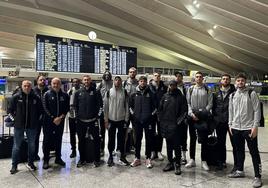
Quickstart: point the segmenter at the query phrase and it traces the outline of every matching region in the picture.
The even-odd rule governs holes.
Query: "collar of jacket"
[[[147,85],[144,90],[140,90],[139,86],[136,87],[136,89],[137,93],[142,94],[147,94],[150,90],[149,86]]]
[[[87,90],[85,86],[84,86],[81,88],[82,90],[87,92],[94,91],[96,88],[93,86],[91,84]]]
[[[171,95],[178,95],[180,91],[177,87],[173,92],[169,90],[168,89],[168,94]]]

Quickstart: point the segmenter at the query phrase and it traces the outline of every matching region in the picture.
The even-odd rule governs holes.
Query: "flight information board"
[[[110,44],[95,43],[91,42],[56,37],[41,35],[36,35],[36,71],[52,71],[65,72],[88,73],[103,73],[106,69],[110,70],[112,74],[116,74],[123,75],[128,73],[128,69],[133,66],[136,67],[137,65],[137,49],[131,47],[119,46],[115,48]]]

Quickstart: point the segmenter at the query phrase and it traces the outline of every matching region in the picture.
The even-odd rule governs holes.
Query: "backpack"
[[[260,101],[260,105],[261,115],[260,123],[260,127],[264,127],[265,125],[265,121],[263,107],[263,102]],[[248,93],[250,99],[251,101],[251,94],[253,90],[254,89],[250,89],[249,88]],[[235,90],[231,95],[232,99],[233,98],[235,94]]]

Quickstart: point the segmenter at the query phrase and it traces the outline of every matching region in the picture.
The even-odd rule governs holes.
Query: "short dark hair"
[[[198,74],[202,75],[203,78],[203,73],[199,71],[194,74],[196,75]]]
[[[229,74],[225,73],[223,74],[222,74],[221,78],[225,77],[229,77],[230,80],[231,78],[231,76]]]
[[[46,76],[40,74],[40,75],[37,76],[36,81],[38,81],[40,77],[45,77],[43,78],[47,79]]]
[[[177,75],[179,75],[183,77],[183,76],[182,72],[178,71],[177,70],[174,74],[177,78]]]
[[[244,78],[246,81],[247,78],[245,74],[243,73],[238,73],[235,78],[236,81],[238,78]]]
[[[147,81],[147,77],[145,76],[140,76],[139,78],[139,82],[141,80]]]

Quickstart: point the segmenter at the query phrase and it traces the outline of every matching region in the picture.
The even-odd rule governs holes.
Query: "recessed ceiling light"
[[[193,3],[194,5],[197,4],[197,0],[194,0]]]
[[[214,24],[213,29],[215,29],[219,26],[215,25]]]
[[[200,6],[199,2],[197,5],[196,3],[196,7],[199,8]]]

